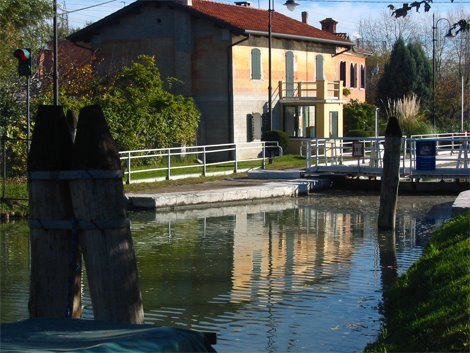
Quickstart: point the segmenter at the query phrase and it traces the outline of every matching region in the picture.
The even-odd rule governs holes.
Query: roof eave
[[[321,38],[314,37],[308,36],[296,35],[288,34],[273,32],[271,37],[289,39],[304,41],[315,42],[319,43],[330,44],[343,47],[347,47],[352,48],[354,44],[352,42]],[[262,31],[249,30],[245,30],[245,33],[248,34],[262,36],[268,36],[269,34],[268,32]]]
[[[93,35],[98,32],[101,26],[112,23],[119,20],[121,16],[130,13],[139,11],[140,6],[145,2],[136,1],[103,18],[73,33],[66,37],[69,41],[76,42],[80,41],[84,42],[88,42]]]

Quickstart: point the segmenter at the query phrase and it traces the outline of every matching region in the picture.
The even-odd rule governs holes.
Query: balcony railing
[[[293,82],[279,81],[278,85],[279,97],[281,99],[295,99],[299,100],[306,99],[312,99],[322,100],[333,99],[338,100],[342,99],[342,81],[332,81],[318,80],[316,81],[297,81]]]

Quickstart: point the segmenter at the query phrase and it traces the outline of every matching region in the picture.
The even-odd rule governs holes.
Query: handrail
[[[282,157],[283,152],[282,148],[277,141],[260,141],[257,142],[221,144],[194,146],[187,146],[163,148],[123,151],[119,152],[120,159],[123,163],[124,174],[126,178],[126,183],[155,181],[160,180],[202,176],[218,174],[236,173],[240,171],[239,167],[240,163],[261,161],[261,168],[265,168],[266,158],[272,158],[272,154],[276,154]],[[226,165],[232,167],[220,172],[207,173],[207,167]],[[181,175],[173,175],[172,171],[188,169],[188,173]],[[145,178],[134,179],[134,176],[146,174]],[[163,171],[166,176],[161,176]]]
[[[401,177],[416,178],[428,175],[445,177],[446,175],[470,178],[470,137],[460,133],[447,133],[449,134],[431,135],[426,136],[418,135],[422,138],[410,137],[403,137],[400,161]],[[318,172],[331,172],[354,173],[360,175],[380,175],[383,165],[383,146],[385,141],[385,137],[342,137],[340,138],[321,138],[303,139],[301,148],[306,147],[307,171]],[[428,157],[419,156],[416,147],[417,141],[431,141],[435,141],[436,153],[432,160],[435,164],[435,168],[422,165],[422,161]],[[353,145],[358,143],[362,146],[362,154],[358,156],[353,154]]]

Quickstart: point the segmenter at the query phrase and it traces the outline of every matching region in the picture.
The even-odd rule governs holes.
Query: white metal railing
[[[423,135],[402,138],[402,147],[400,173],[402,177],[415,178],[436,176],[443,177],[456,177],[470,178],[470,137],[463,133],[451,133],[453,134]],[[386,138],[382,137],[353,137],[331,138],[320,138],[306,139],[302,141],[301,152],[305,149],[306,155],[307,171],[314,172],[346,173],[369,176],[381,174],[383,165],[384,142]],[[419,165],[418,160],[426,158],[420,156],[416,148],[417,141],[435,141],[436,152],[432,160],[436,168],[423,168],[423,164]],[[354,147],[359,147],[355,152]]]
[[[221,144],[197,146],[189,146],[166,148],[124,151],[119,152],[123,166],[126,183],[139,182],[144,182],[211,175],[233,173],[239,172],[239,164],[243,162],[250,162],[257,161],[261,162],[261,167],[264,168],[266,159],[271,157],[274,154],[281,156],[283,152],[277,141],[260,141],[258,142]],[[225,170],[218,172],[208,172],[208,167],[221,166],[224,165],[231,167],[229,168],[221,168]],[[179,169],[181,172],[174,172]]]
[[[279,98],[282,99],[296,98],[298,99],[307,98],[330,99],[338,99],[341,95],[340,88],[341,86],[340,81],[328,81],[321,80],[317,81],[293,81],[289,82],[285,81],[279,81],[278,86]]]

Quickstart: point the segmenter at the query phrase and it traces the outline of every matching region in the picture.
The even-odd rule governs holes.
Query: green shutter
[[[261,78],[261,53],[259,49],[255,48],[251,50],[251,79],[256,80],[262,79]]]
[[[316,80],[324,80],[324,60],[323,55],[317,55],[316,58]]]
[[[294,95],[294,57],[293,52],[289,51],[285,53],[285,60],[286,88],[286,96],[289,97],[293,97]]]
[[[338,113],[337,111],[333,111],[329,113],[329,126],[330,138],[334,138],[338,137]]]

